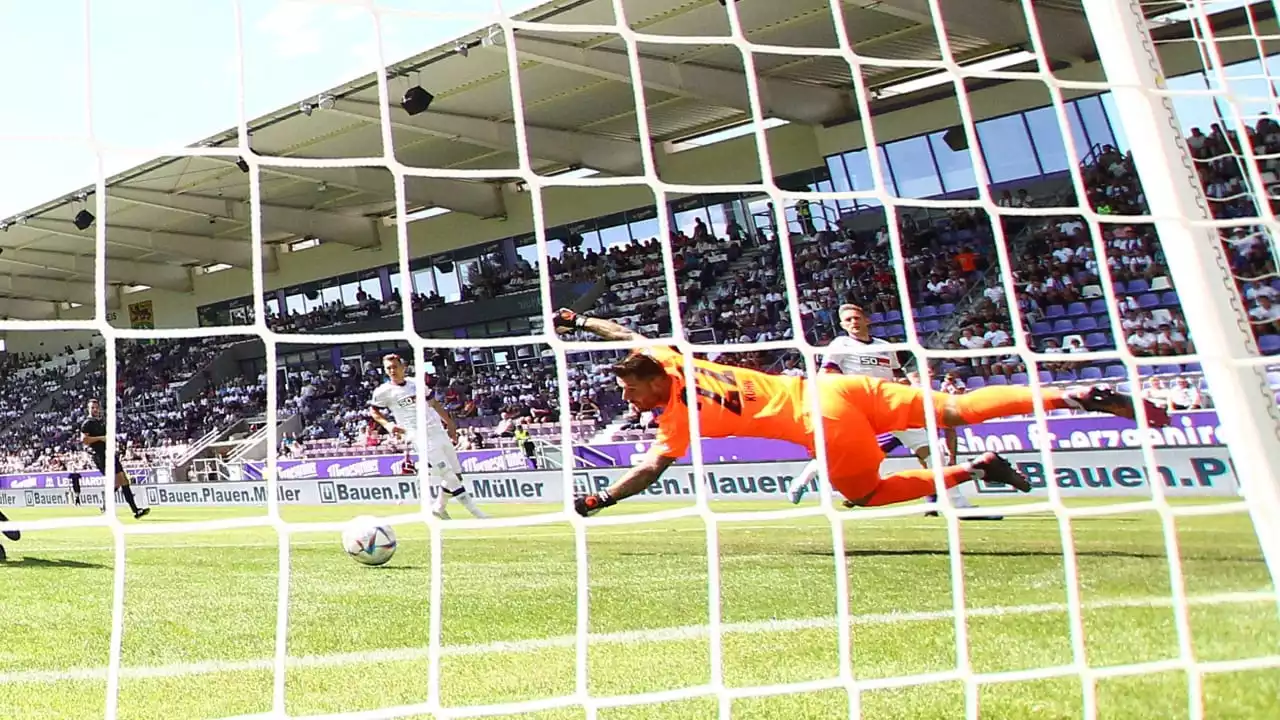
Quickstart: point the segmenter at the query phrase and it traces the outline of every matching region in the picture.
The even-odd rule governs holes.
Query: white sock
[[[451,496],[445,489],[442,482],[437,478],[433,476],[429,478],[430,485],[436,489],[436,496],[433,498],[432,509],[433,514],[441,515],[445,513],[445,508]]]
[[[966,497],[959,486],[954,486],[948,489],[948,496],[953,506],[957,508],[970,508],[974,506]]]
[[[439,497],[444,499],[440,501],[441,510],[449,497],[455,499],[463,505],[474,517],[483,519],[489,517],[479,509],[471,495],[468,493],[459,476],[449,470],[443,475],[442,484]]]
[[[788,492],[791,502],[798,504],[801,500],[808,490],[808,484],[815,479],[819,472],[819,462],[815,459],[809,462],[798,477],[792,479],[788,488]]]

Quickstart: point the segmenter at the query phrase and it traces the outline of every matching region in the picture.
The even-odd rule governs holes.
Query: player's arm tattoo
[[[670,465],[674,463],[675,458],[658,455],[650,455],[640,464],[635,466],[621,477],[609,490],[610,495],[617,501],[641,493],[660,477]]]
[[[602,339],[610,341],[621,341],[645,339],[644,336],[629,329],[616,322],[600,318],[583,318],[582,329]]]

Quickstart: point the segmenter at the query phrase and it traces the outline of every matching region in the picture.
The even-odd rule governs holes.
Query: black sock
[[[120,491],[130,508],[135,513],[139,511],[130,485],[125,485],[120,488]]]

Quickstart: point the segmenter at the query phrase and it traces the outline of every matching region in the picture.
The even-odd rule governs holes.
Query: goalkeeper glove
[[[582,517],[587,517],[617,503],[617,501],[606,491],[602,491],[593,494],[576,498],[574,504],[575,511]]]
[[[567,332],[584,328],[587,318],[569,309],[559,309],[553,316],[553,326],[560,332]]]

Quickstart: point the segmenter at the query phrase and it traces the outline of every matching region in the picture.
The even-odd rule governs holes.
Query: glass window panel
[[[709,219],[709,229],[712,235],[718,238],[727,238],[728,219],[726,215],[724,204],[715,204],[707,207],[707,211]]]
[[[534,268],[538,268],[538,251],[536,243],[517,247],[516,252],[517,256],[530,264]]]
[[[389,283],[394,294],[400,294],[401,298],[403,298],[403,290],[401,280],[401,276],[399,271],[392,271],[389,276]]]
[[[325,305],[342,302],[342,291],[339,286],[335,285],[321,289],[321,302]]]
[[[309,312],[323,307],[324,301],[321,293],[315,290],[311,290],[303,295],[303,304],[305,312]]]
[[[898,191],[899,197],[922,198],[934,196],[942,192],[941,182],[930,151],[928,140],[924,137],[914,137],[886,145],[886,151]]]
[[[433,292],[438,292],[435,281],[434,270],[431,266],[424,269],[412,272],[413,290],[414,294],[430,295]]]
[[[869,191],[875,188],[874,180],[868,154],[865,150],[858,150],[844,155],[844,160],[852,191]],[[871,198],[857,200],[856,206],[860,207],[881,205],[878,199]],[[886,181],[891,183],[891,179],[886,175]]]
[[[1098,96],[1078,99],[1076,102],[1084,122],[1084,128],[1091,146],[1100,145],[1115,145],[1115,139],[1108,122],[1104,108]]]
[[[353,306],[357,304],[356,294],[359,287],[359,282],[350,282],[342,284],[339,289],[342,303],[348,306]]]
[[[358,285],[366,294],[379,301],[384,300],[380,278],[375,275],[367,278],[360,281]]]
[[[976,188],[977,184],[976,176],[972,164],[971,154],[968,149],[957,151],[951,149],[944,140],[944,131],[929,135],[928,140],[938,167],[941,173],[943,191],[949,193],[969,189]]]
[[[1106,92],[1100,99],[1107,119],[1110,125],[1110,129],[1114,136],[1114,145],[1122,152],[1127,152],[1129,147],[1121,116],[1116,105],[1114,95]]]
[[[445,302],[458,302],[461,298],[457,265],[456,264],[452,272],[444,272],[433,268],[436,290],[441,295]]]
[[[705,208],[700,207],[690,210],[676,213],[674,217],[674,230],[678,232],[683,232],[686,236],[692,237],[695,231],[696,219],[701,219],[705,224],[707,221],[707,216]]]
[[[1050,106],[1025,113],[1025,118],[1030,129],[1031,136],[1044,173],[1051,173],[1065,171],[1070,167],[1063,137],[1054,108]]]
[[[555,258],[559,258],[563,256],[564,248],[564,244],[562,240],[556,239],[548,239],[547,246],[549,257]]]
[[[1070,128],[1071,135],[1075,145],[1076,155],[1076,160],[1082,160],[1092,152],[1092,148],[1083,128],[1079,114],[1078,109],[1074,103],[1067,103],[1065,110]]]
[[[278,298],[276,296],[272,296],[265,299],[265,305],[269,313],[275,315],[280,315],[280,306]]]
[[[630,229],[626,224],[601,229],[599,234],[603,249],[607,250],[612,247],[619,246],[624,246],[630,243],[631,239]]]
[[[1175,113],[1184,132],[1188,136],[1193,128],[1199,128],[1207,136],[1211,124],[1219,122],[1219,117],[1213,100],[1207,95],[1190,95],[1174,92],[1171,97]],[[1168,80],[1168,87],[1174,91],[1203,91],[1208,88],[1206,76],[1202,73],[1192,73]]]
[[[601,251],[601,241],[599,233],[593,230],[581,233],[583,240],[581,247],[583,254],[589,250]]]
[[[303,313],[306,311],[305,300],[302,294],[291,294],[286,296],[286,307],[289,313]]]
[[[1039,170],[1027,131],[1020,116],[1014,115],[989,120],[979,123],[976,128],[981,148],[981,153],[987,165],[990,176],[993,183],[1006,182],[1039,175]]]
[[[643,242],[658,238],[660,233],[659,221],[656,217],[648,220],[637,221],[630,224],[630,232],[633,238]]]

